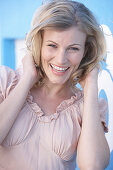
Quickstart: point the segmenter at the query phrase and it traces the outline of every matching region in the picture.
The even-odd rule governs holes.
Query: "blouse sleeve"
[[[9,67],[4,66],[0,66],[0,103],[8,96],[11,90],[15,87],[17,80],[17,78],[14,70],[9,68]]]
[[[30,132],[33,126],[36,119],[33,115],[33,112],[30,110],[28,104],[24,105],[23,106],[14,123],[5,139],[2,144],[4,146],[12,146],[17,145],[21,143],[27,138],[27,136]],[[4,66],[0,66],[0,102],[2,102],[10,93],[15,87],[19,81],[20,79],[20,70],[14,70]]]
[[[101,121],[104,127],[104,131],[107,132],[108,132],[107,121],[107,113],[108,109],[107,102],[106,103],[105,99],[101,98],[103,99],[99,99],[99,110]]]
[[[99,108],[100,119],[102,123],[104,128],[104,132],[108,133],[106,132],[108,132],[107,121],[107,113],[108,107],[107,103],[104,98],[101,98],[98,100]],[[79,108],[80,106],[80,113],[79,118],[80,116],[81,120],[80,122],[81,122],[80,125],[81,127],[82,125],[82,121],[83,111],[83,107],[84,99],[82,100],[81,101]]]

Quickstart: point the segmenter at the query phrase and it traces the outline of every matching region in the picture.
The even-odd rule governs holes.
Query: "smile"
[[[66,68],[62,67],[59,67],[55,65],[51,64],[50,65],[52,68],[53,69],[58,72],[64,72],[68,70],[70,68],[68,67],[64,67]]]

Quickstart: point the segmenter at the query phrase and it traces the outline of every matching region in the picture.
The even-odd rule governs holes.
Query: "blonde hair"
[[[85,32],[87,36],[85,46],[85,55],[82,60],[80,64],[78,69],[72,75],[70,78],[73,85],[74,85],[78,82],[84,79],[89,72],[90,71],[96,66],[99,66],[102,60],[105,53],[106,45],[105,46],[105,41],[103,33],[100,27],[95,18],[90,10],[81,3],[75,1],[69,0],[62,0],[58,1],[54,0],[46,3],[41,6],[35,13],[32,21],[31,28],[26,37],[26,42],[27,48],[31,51],[34,58],[35,62],[39,68],[40,72],[40,82],[44,79],[45,75],[44,71],[41,64],[41,54],[42,36],[42,32],[46,29],[50,28],[61,29],[67,29],[73,26],[78,26],[81,31]]]

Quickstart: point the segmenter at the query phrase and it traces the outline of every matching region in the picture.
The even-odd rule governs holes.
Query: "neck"
[[[42,88],[43,92],[47,95],[49,95],[50,98],[55,97],[55,96],[58,97],[71,96],[72,94],[72,92],[71,87],[69,82],[66,83],[61,85],[57,84],[54,84],[46,80],[41,88]]]

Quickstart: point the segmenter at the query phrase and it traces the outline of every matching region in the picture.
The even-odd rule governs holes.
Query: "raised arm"
[[[81,170],[104,170],[105,166],[106,168],[109,162],[109,156],[110,154],[109,149],[104,133],[104,129],[101,122],[100,117],[100,115],[98,107],[98,87],[97,83],[98,71],[96,67],[94,70],[92,70],[86,78],[81,84],[83,88],[84,94],[84,104],[83,109],[82,126],[80,138],[78,143],[77,154],[77,160],[78,166],[80,169]]]
[[[0,105],[0,143],[1,145],[3,141],[7,135],[20,111],[24,103],[29,91],[34,84],[35,84],[38,79],[38,74],[36,70],[32,56],[27,54],[24,58],[23,61],[23,74],[20,80],[16,86],[10,93],[6,98]]]

